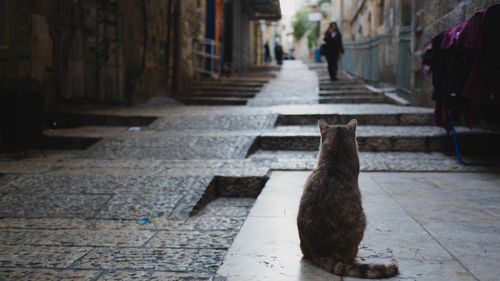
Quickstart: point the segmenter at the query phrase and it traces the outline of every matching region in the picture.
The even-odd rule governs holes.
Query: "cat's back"
[[[312,171],[305,184],[299,207],[299,218],[301,215],[310,216],[316,216],[318,222],[322,220],[341,219],[341,215],[357,214],[362,213],[361,196],[356,178],[348,177],[342,175],[327,167],[318,167]]]

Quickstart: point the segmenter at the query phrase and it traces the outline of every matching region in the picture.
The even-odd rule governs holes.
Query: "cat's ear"
[[[357,120],[356,119],[352,119],[352,120],[348,122],[346,126],[354,132],[356,131],[357,124]]]
[[[322,119],[321,118],[318,122],[318,126],[322,135],[324,135],[327,131],[328,123]]]

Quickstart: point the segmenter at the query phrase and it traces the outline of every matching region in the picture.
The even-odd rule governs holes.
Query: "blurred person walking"
[[[325,34],[324,39],[326,43],[325,54],[328,64],[328,70],[331,80],[333,81],[337,80],[338,62],[339,56],[344,53],[344,50],[342,40],[342,35],[337,26],[337,22],[331,22],[328,29]]]
[[[276,62],[277,60],[278,65],[281,65],[283,60],[283,50],[281,45],[277,42],[275,44],[274,50],[275,56]]]
[[[266,42],[264,46],[264,51],[265,59],[264,59],[266,63],[270,62],[271,61],[271,57],[270,52],[269,42]]]

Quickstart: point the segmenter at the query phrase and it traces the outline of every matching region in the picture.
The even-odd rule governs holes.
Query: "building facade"
[[[281,17],[279,0],[252,1],[234,0],[170,0],[160,1],[138,0],[35,0],[0,0],[0,80],[26,78],[35,80],[43,86],[46,112],[51,113],[57,112],[57,105],[66,103],[115,104],[131,105],[144,102],[156,95],[180,95],[188,82],[203,76],[196,62],[195,44],[201,37],[217,44],[214,54],[220,58],[218,62],[220,71],[226,64],[238,74],[248,70],[251,64],[250,44],[257,44],[253,48],[262,48],[258,32],[251,32],[251,26],[260,20],[277,20]]]
[[[343,34],[345,53],[341,60],[342,68],[353,76],[359,77],[371,84],[381,87],[393,87],[401,95],[406,98],[414,105],[430,106],[434,103],[431,99],[432,89],[431,76],[423,73],[423,68],[420,57],[433,35],[441,31],[452,27],[469,18],[478,10],[486,7],[497,1],[485,0],[469,0],[449,1],[427,0],[423,1],[411,0],[331,0],[322,28],[322,33],[326,30],[328,21],[337,21]]]

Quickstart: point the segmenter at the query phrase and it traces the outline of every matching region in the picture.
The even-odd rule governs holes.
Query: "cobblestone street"
[[[69,118],[82,121],[81,127],[46,130],[46,158],[35,149],[18,161],[16,154],[0,154],[0,280],[334,280],[355,280],[328,274],[301,258],[295,220],[301,190],[309,171],[315,166],[319,141],[318,118],[331,123],[345,123],[355,117],[358,121],[357,136],[361,166],[360,183],[368,224],[358,257],[368,261],[388,261],[392,258],[399,260],[400,274],[389,280],[498,280],[500,259],[500,172],[498,168],[460,165],[454,156],[445,156],[441,151],[447,132],[432,125],[432,108],[407,106],[401,101],[344,76],[337,82],[328,82],[325,65],[307,64],[301,61],[285,61],[281,69],[271,68],[274,77],[255,90],[242,78],[232,91],[241,94],[236,98],[225,92],[223,97],[211,99],[199,96],[181,101],[158,97],[145,104],[132,107],[67,108],[64,113]],[[466,151],[481,152],[500,143],[500,133],[477,129],[457,128],[457,133]],[[242,97],[243,88],[255,94]],[[226,105],[236,101],[239,105]]]

